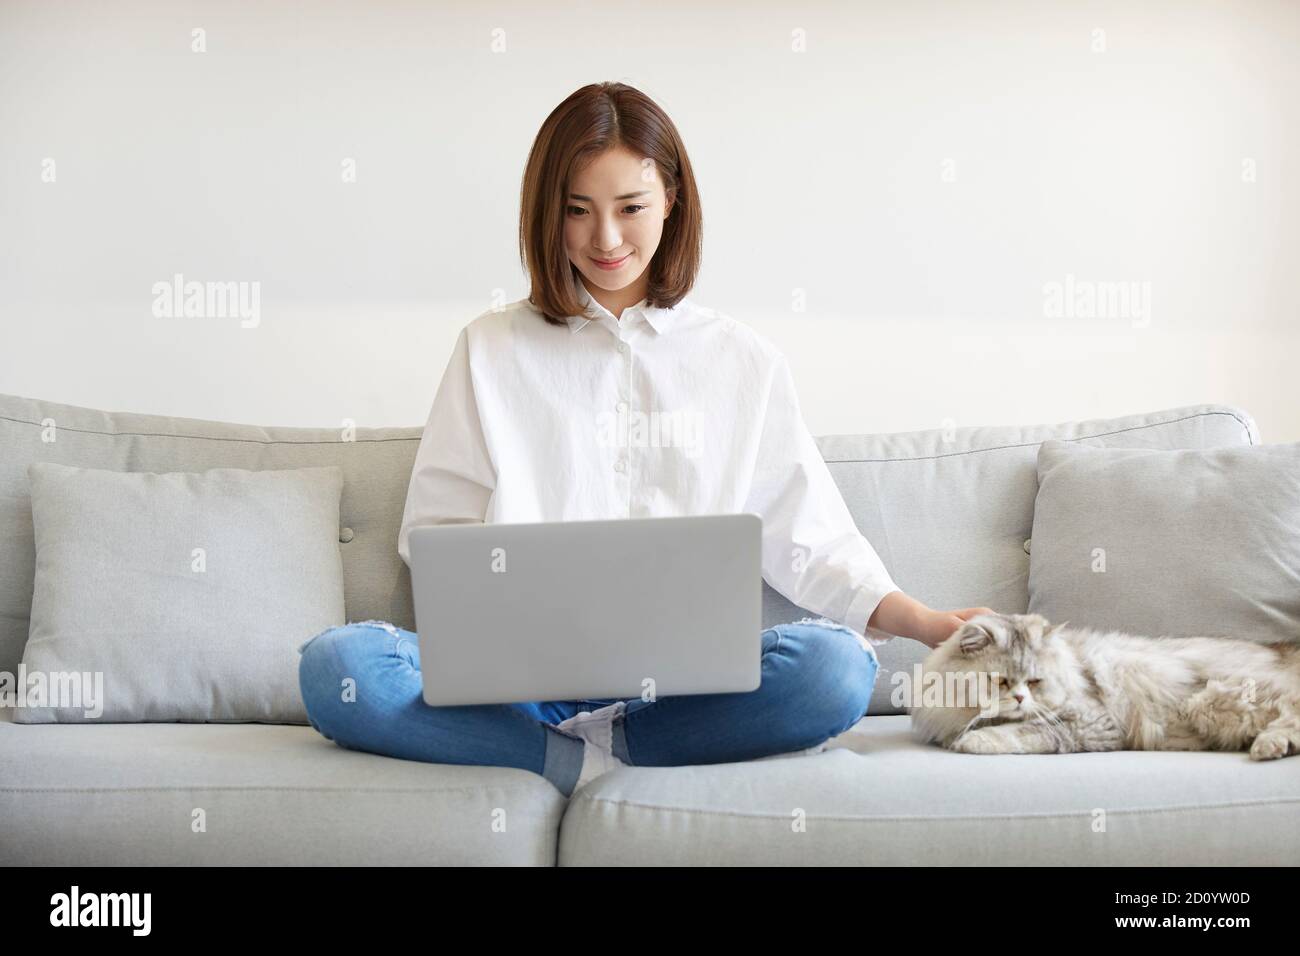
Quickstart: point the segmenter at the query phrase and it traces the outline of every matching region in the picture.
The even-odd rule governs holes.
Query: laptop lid
[[[753,513],[510,524],[461,524],[416,527],[410,534],[411,567],[425,701],[432,705],[672,696],[687,694],[752,691],[759,686],[761,649],[761,517]]]

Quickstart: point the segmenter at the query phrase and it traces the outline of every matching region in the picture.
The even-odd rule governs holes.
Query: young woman
[[[936,612],[902,592],[857,528],[801,416],[788,363],[775,346],[746,326],[686,298],[698,273],[702,240],[701,206],[689,158],[672,121],[650,98],[619,82],[582,87],[551,112],[535,139],[524,174],[520,226],[521,257],[532,281],[529,298],[483,313],[460,331],[416,453],[397,551],[409,566],[409,532],[417,525],[462,522],[519,522],[751,512],[763,517],[762,569],[765,580],[797,605],[823,615],[762,632],[761,686],[747,693],[441,707],[423,703],[417,635],[379,620],[330,629],[304,644],[299,677],[311,725],[342,746],[416,761],[520,767],[543,775],[566,795],[602,771],[623,764],[664,766],[748,760],[815,747],[858,722],[867,709],[877,670],[874,644],[901,634],[935,647],[983,607]],[[350,676],[356,693],[341,691]]]

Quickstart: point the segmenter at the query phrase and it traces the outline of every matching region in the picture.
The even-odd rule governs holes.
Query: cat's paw
[[[979,731],[968,731],[953,742],[949,748],[955,752],[971,754],[992,754],[1001,752],[996,742],[990,736]]]
[[[1289,740],[1286,734],[1280,731],[1267,731],[1257,736],[1251,746],[1248,757],[1253,760],[1267,760],[1281,758],[1287,756],[1289,747]]]

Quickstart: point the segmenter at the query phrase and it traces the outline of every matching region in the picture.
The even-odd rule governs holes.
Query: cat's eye
[[[1041,679],[1037,678],[1029,679],[1025,682],[1031,686],[1035,686],[1041,683]]]
[[[1005,687],[1009,685],[1008,684],[1007,678],[1003,677],[999,677],[998,682],[999,686]]]

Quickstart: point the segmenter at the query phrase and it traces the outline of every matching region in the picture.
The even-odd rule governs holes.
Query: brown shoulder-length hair
[[[550,324],[564,325],[566,316],[581,314],[574,269],[565,250],[563,226],[573,173],[607,150],[621,146],[653,161],[672,205],[665,221],[661,241],[649,266],[648,304],[671,309],[693,286],[699,270],[702,248],[702,213],[692,167],[678,131],[666,113],[641,91],[619,82],[603,82],[579,88],[555,108],[541,126],[529,154],[522,183],[519,234],[521,260],[532,281],[528,300]]]

